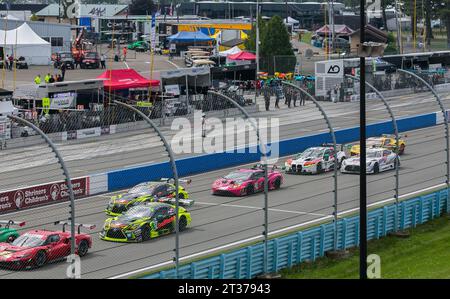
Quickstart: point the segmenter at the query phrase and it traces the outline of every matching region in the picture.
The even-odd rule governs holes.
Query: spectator
[[[62,76],[58,74],[56,80],[58,82],[63,82],[63,76]]]
[[[126,61],[127,49],[127,48],[125,45],[123,48],[123,61]]]
[[[51,76],[50,76],[48,84],[49,83],[54,83],[55,81],[55,79],[53,75]]]
[[[14,59],[13,55],[10,55],[8,59],[9,61],[9,70],[13,70],[12,69],[14,63]]]
[[[299,95],[299,92],[298,91],[294,91],[292,96],[293,102],[293,106],[296,107],[296,103]]]
[[[265,102],[265,107],[266,111],[269,111],[270,103],[270,87],[268,85],[264,85],[262,88],[262,90]]]
[[[60,69],[61,69],[62,81],[64,81],[65,77],[66,68],[66,64],[64,63],[62,63]]]
[[[7,53],[6,58],[7,59],[4,59],[5,68],[9,70],[9,56]]]
[[[106,63],[106,55],[103,53],[101,56],[100,60],[101,64],[101,68],[104,69],[106,68],[105,61]]]
[[[45,83],[49,83],[51,76],[49,72],[44,78]]]
[[[35,84],[40,85],[41,83],[41,77],[39,73],[34,79]]]

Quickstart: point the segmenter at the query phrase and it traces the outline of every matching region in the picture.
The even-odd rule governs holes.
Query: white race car
[[[396,153],[395,153],[390,150],[382,148],[368,148],[366,151],[366,173],[377,173],[397,168],[397,158],[398,160],[398,166],[400,166],[400,160]],[[360,156],[353,156],[343,161],[340,169],[341,173],[360,173]]]
[[[315,174],[333,170],[335,158],[334,150],[332,146],[324,146],[320,147],[311,147],[307,149],[303,152],[297,155],[293,158],[286,161],[284,167],[283,167],[286,173],[298,173],[296,174],[304,173]],[[342,162],[346,159],[346,155],[344,151],[338,151],[337,153],[338,169]]]

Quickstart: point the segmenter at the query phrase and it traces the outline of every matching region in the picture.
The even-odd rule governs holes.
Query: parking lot
[[[126,61],[121,61],[115,62],[110,49],[108,49],[106,45],[99,46],[98,49],[99,54],[106,53],[107,57],[106,66],[108,68],[117,69],[132,68],[136,70],[146,77],[149,77],[151,66],[151,56],[149,52],[143,53],[128,49]],[[53,74],[57,74],[61,72],[52,65],[46,66],[31,66],[27,69],[17,69],[15,76],[14,75],[14,71],[4,70],[0,69],[3,88],[9,89],[13,89],[14,85],[14,76],[16,86],[33,83],[34,77],[39,74],[40,74],[42,78],[48,73]],[[98,69],[66,69],[65,80],[70,81],[95,78],[105,71],[100,68]],[[173,62],[168,60],[168,56],[157,55],[155,54],[153,58],[153,71],[174,69],[177,67],[184,67],[183,63],[181,59],[174,59]]]

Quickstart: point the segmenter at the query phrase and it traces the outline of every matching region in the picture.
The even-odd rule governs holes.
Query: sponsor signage
[[[175,84],[176,85],[165,85],[165,92],[169,94],[176,95],[180,95],[180,90],[179,85]]]
[[[54,109],[71,108],[73,107],[74,101],[76,97],[76,93],[70,92],[68,93],[63,93],[55,94],[53,98],[51,100],[50,108]]]
[[[335,86],[343,82],[344,76],[344,69],[343,60],[332,60],[328,61],[321,61],[315,63],[315,74],[316,78],[315,91],[316,96],[323,96],[327,95],[328,91],[333,90]]]
[[[0,213],[33,207],[39,205],[69,200],[69,190],[64,180],[43,185],[28,187],[12,191],[0,192]],[[90,193],[88,189],[89,184],[88,182],[89,178],[81,178],[73,179],[72,182],[75,198],[86,196]]]
[[[91,137],[96,137],[101,135],[102,129],[101,127],[94,127],[96,128],[91,128],[87,129],[77,130],[77,134],[76,139],[81,139]]]

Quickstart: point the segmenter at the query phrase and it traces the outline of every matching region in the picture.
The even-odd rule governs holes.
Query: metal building
[[[66,24],[60,24],[28,21],[26,23],[42,38],[47,41],[51,43],[52,49],[52,53],[63,50],[70,50],[71,40],[72,35],[71,30],[72,25]],[[10,30],[14,29],[18,27],[25,22],[21,20],[0,19],[0,30]]]

